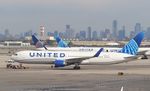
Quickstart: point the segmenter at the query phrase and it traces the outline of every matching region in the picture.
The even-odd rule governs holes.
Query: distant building
[[[79,40],[86,40],[86,31],[80,31]]]
[[[132,36],[135,36],[135,32],[133,31],[130,32],[130,37],[129,35],[130,39],[134,37]]]
[[[102,39],[106,38],[106,35],[104,31],[100,31],[100,38],[99,36],[100,40],[104,40]]]
[[[75,38],[78,39],[80,38],[80,33],[76,33],[76,34]]]
[[[5,40],[5,36],[4,35],[0,33],[0,41],[4,41]]]
[[[75,30],[71,29],[70,25],[66,25],[66,29],[65,36],[66,39],[73,39],[74,37],[74,31]]]
[[[5,37],[9,37],[10,35],[10,33],[8,29],[5,29],[4,34]]]
[[[30,46],[30,43],[24,43],[21,41],[6,41],[2,44],[5,46],[10,47],[26,47]]]
[[[123,30],[119,30],[118,33],[118,40],[123,40],[125,38],[124,35],[124,31]]]
[[[32,36],[33,32],[32,34],[32,30],[31,30],[24,32],[24,37],[31,36]]]
[[[7,28],[6,30],[5,28],[4,33],[4,40],[11,40],[15,39]]]
[[[108,40],[112,39],[111,38],[111,34],[110,29],[105,29],[104,37]]]
[[[125,26],[123,26],[123,29],[119,31],[118,32],[118,40],[125,40]]]
[[[112,24],[112,34],[115,41],[117,38],[117,20],[114,20]]]
[[[92,40],[98,40],[98,35],[97,31],[93,31],[92,34]]]
[[[90,40],[91,40],[92,31],[91,27],[88,27],[87,35],[87,39]]]
[[[135,28],[135,35],[140,32],[142,31],[141,24],[140,23],[136,23]]]

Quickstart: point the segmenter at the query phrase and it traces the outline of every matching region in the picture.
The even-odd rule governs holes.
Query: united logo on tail
[[[140,48],[141,43],[144,38],[144,32],[141,32],[137,34],[134,38],[129,41],[129,43],[124,46],[120,51],[121,53],[125,53],[133,55],[136,55],[138,51],[139,46]]]

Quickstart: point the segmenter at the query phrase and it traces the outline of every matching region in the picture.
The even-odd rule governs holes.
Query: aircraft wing
[[[64,61],[69,65],[77,63],[79,64],[84,60],[89,59],[94,57],[81,57],[83,58],[78,58],[68,59]]]
[[[65,62],[69,65],[77,63],[79,63],[79,64],[84,60],[96,57],[98,57],[103,50],[103,48],[101,48],[94,56],[88,57],[75,58],[70,59],[66,59]]]

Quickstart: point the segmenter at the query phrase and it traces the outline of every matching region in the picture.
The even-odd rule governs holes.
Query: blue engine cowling
[[[54,61],[55,67],[62,67],[66,66],[65,61],[63,60],[56,60]]]

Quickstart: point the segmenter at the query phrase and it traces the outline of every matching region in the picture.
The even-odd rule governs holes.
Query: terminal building
[[[3,46],[12,47],[27,47],[31,46],[30,43],[24,43],[21,41],[6,41],[2,43]]]

